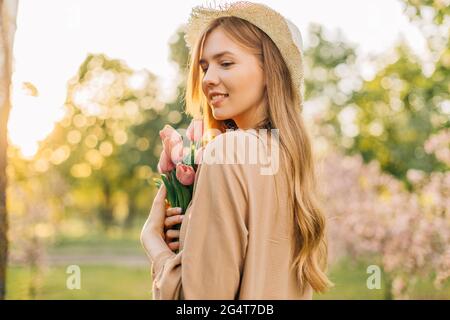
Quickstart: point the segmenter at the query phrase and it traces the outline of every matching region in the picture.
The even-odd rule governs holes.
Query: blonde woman
[[[166,191],[163,185],[157,193],[148,219],[142,231],[141,241],[152,263],[153,299],[312,299],[313,292],[323,292],[331,285],[325,273],[327,258],[325,234],[325,220],[317,198],[314,166],[310,139],[302,119],[303,89],[302,41],[297,27],[268,6],[246,2],[237,2],[216,8],[208,7],[193,8],[185,38],[190,50],[190,66],[186,91],[186,111],[194,117],[202,116],[206,130],[220,131],[205,147],[205,154],[223,153],[221,159],[235,159],[256,150],[249,150],[249,140],[256,137],[259,153],[263,159],[262,163],[215,161],[201,163],[194,184],[193,198],[184,216],[180,231],[170,230],[166,231],[166,227],[180,222],[176,208],[166,209],[164,203]],[[268,163],[272,164],[273,174],[262,174],[262,166]],[[221,148],[233,140],[235,148]],[[269,139],[264,139],[259,132],[269,132]],[[180,240],[168,245],[175,237]]]

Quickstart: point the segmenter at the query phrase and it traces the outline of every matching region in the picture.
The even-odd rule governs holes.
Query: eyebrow
[[[222,51],[224,52],[220,52],[214,55],[213,56],[213,60],[218,58],[222,56],[227,54],[232,55],[233,55],[233,53],[229,51]],[[199,62],[199,64],[202,64],[206,62],[206,60],[204,59],[200,59]]]

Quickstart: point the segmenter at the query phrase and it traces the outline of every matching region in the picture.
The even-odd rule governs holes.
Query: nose
[[[203,77],[202,81],[204,86],[207,87],[216,86],[220,81],[219,77],[217,73],[211,65],[207,70]]]

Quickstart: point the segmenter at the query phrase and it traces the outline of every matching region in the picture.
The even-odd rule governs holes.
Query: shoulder
[[[252,129],[250,130],[238,130],[228,131],[217,136],[205,146],[203,162],[209,164],[226,164],[247,165],[256,164],[255,160],[257,156],[266,155],[268,152],[261,152],[258,150],[266,150],[267,142],[257,131]]]
[[[249,138],[256,138],[257,136],[253,131],[247,130],[230,130],[216,136],[213,140],[208,143],[207,147],[212,148],[214,148],[219,145],[227,141],[236,140],[242,141]]]
[[[257,131],[253,129],[248,130],[240,130],[228,131],[217,136],[207,144],[204,150],[202,158],[202,166],[214,167],[214,170],[224,170],[250,177],[254,182],[255,175],[269,175],[273,172],[272,167],[277,170],[279,159],[279,152],[277,135],[267,134],[267,130]],[[270,145],[275,147],[267,147]]]

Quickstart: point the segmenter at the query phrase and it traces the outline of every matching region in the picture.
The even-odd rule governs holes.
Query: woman
[[[148,219],[141,234],[141,241],[152,263],[153,299],[312,299],[312,293],[325,291],[331,284],[325,274],[326,260],[325,221],[317,200],[313,158],[309,137],[301,116],[303,100],[303,71],[300,33],[294,25],[275,11],[263,5],[246,2],[238,2],[218,9],[199,7],[194,8],[189,22],[185,39],[191,49],[189,73],[186,92],[187,112],[195,117],[202,113],[206,129],[220,130],[220,134],[206,145],[205,154],[219,154],[227,159],[241,156],[248,151],[246,141],[256,137],[264,162],[275,162],[269,151],[279,147],[279,168],[271,174],[261,174],[261,163],[201,163],[195,180],[193,198],[185,214],[180,231],[170,230],[165,234],[165,226],[180,222],[175,209],[166,210],[164,203],[166,191],[163,185],[156,196]],[[256,130],[262,128],[278,133],[278,140],[270,139],[268,143]],[[223,151],[220,147],[233,139],[239,147]],[[166,243],[179,236],[179,254],[171,251],[176,248]],[[238,130],[227,132],[230,127]]]

